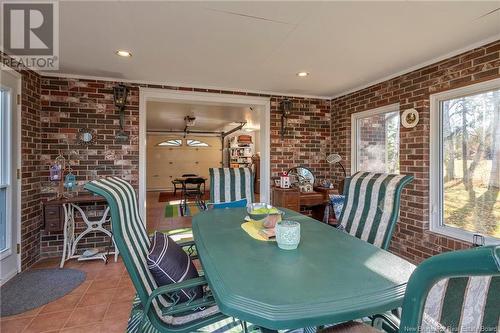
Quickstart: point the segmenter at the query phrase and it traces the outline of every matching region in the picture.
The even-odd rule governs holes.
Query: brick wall
[[[256,95],[238,92],[222,91],[164,86],[143,85],[126,83],[131,89],[126,110],[126,124],[125,129],[130,138],[129,144],[117,144],[114,139],[116,133],[119,129],[119,117],[114,107],[112,87],[120,82],[71,79],[65,78],[43,77],[41,81],[41,100],[42,106],[40,118],[41,128],[41,146],[40,155],[42,179],[41,184],[44,200],[55,193],[55,184],[48,181],[49,166],[60,153],[68,160],[80,186],[94,177],[92,170],[99,169],[99,175],[114,174],[132,182],[134,186],[138,187],[138,167],[139,161],[138,128],[139,115],[138,104],[139,86],[177,90],[246,95]],[[329,166],[324,160],[330,141],[330,101],[304,98],[292,98],[293,108],[289,121],[290,131],[282,141],[279,133],[281,117],[278,104],[286,97],[278,96],[271,96],[271,162],[272,176],[299,164],[309,166],[321,179],[329,174]],[[43,232],[41,246],[42,257],[59,256],[62,251],[62,234]],[[77,141],[77,131],[84,126],[97,130],[97,145],[82,147]],[[82,247],[105,246],[107,241],[100,235],[90,234],[82,244]],[[76,225],[80,229],[84,227],[83,221],[79,220]]]
[[[429,232],[429,137],[430,94],[500,77],[500,40],[489,44],[389,80],[332,100],[331,110],[332,126],[332,150],[340,153],[346,160],[346,167],[350,169],[350,146],[351,114],[395,103],[400,103],[400,111],[410,108],[418,109],[420,116],[420,122],[414,129],[400,128],[400,173],[413,175],[416,179],[403,191],[400,218],[390,249],[399,255],[415,262],[444,251],[466,248],[469,244]],[[333,169],[335,175],[341,176],[341,170]]]
[[[286,171],[295,166],[302,165],[311,169],[318,179],[322,179],[329,178],[330,171],[330,167],[325,160],[326,156],[330,151],[330,102],[326,100],[295,98],[292,99],[293,105],[293,110],[288,121],[288,125],[289,129],[283,139],[281,139],[281,113],[279,110],[279,104],[283,98],[275,97],[271,97],[271,172],[272,176],[278,176],[282,171]]]
[[[40,76],[36,73],[26,69],[21,66],[16,66],[16,70],[22,75],[21,100],[21,173],[22,178],[21,185],[21,265],[23,270],[30,266],[38,260],[40,256],[40,234],[42,219],[41,219],[40,190],[39,158],[40,142]],[[7,58],[4,54],[0,52],[0,62],[4,63]]]
[[[39,165],[40,137],[40,76],[32,71],[22,71],[22,87],[21,138],[21,174],[22,178],[21,193],[21,264],[23,270],[38,261],[40,253],[40,233],[42,222],[41,216],[40,193],[40,178]]]
[[[138,186],[138,164],[139,159],[138,138],[138,88],[134,87],[129,93],[125,114],[125,130],[129,135],[129,143],[119,144],[115,142],[115,136],[119,129],[119,116],[114,105],[113,90],[114,82],[98,82],[94,81],[44,77],[41,81],[41,107],[40,124],[41,148],[40,152],[42,200],[52,197],[57,190],[57,183],[49,181],[49,168],[59,154],[65,157],[70,168],[77,179],[78,186],[75,192],[86,191],[81,188],[86,182],[99,177],[116,175],[131,182],[134,186]],[[59,256],[62,252],[63,238],[62,232],[54,233],[42,231],[41,240],[41,257]],[[98,247],[108,246],[108,239],[101,233],[89,233],[79,244],[79,248]],[[96,144],[89,146],[83,146],[78,141],[78,132],[79,128],[89,128],[96,131]],[[103,210],[101,206],[85,205],[84,208],[93,219],[102,214]],[[76,227],[79,232],[86,227],[84,223],[79,217],[76,221]]]
[[[439,252],[467,247],[466,243],[432,234],[428,231],[429,150],[429,94],[493,78],[499,77],[500,57],[500,42],[496,42],[460,55],[330,101],[305,98],[292,98],[293,110],[290,120],[290,132],[282,142],[279,134],[280,126],[279,102],[286,97],[271,95],[271,167],[273,176],[296,165],[308,165],[321,178],[325,177],[337,179],[342,176],[341,170],[324,162],[325,155],[331,151],[339,152],[345,159],[344,164],[349,170],[350,162],[350,114],[398,102],[402,110],[413,107],[419,111],[421,120],[418,126],[412,129],[401,128],[400,138],[401,150],[401,172],[415,175],[415,181],[404,191],[401,208],[401,221],[398,225],[391,250],[406,258],[416,262]],[[59,255],[62,244],[61,235],[41,234],[42,216],[40,200],[52,196],[53,187],[48,181],[48,165],[61,152],[70,161],[80,183],[92,178],[92,170],[99,168],[99,175],[114,174],[124,177],[137,186],[138,182],[138,84],[128,84],[132,89],[127,108],[126,129],[131,139],[129,144],[116,144],[113,139],[118,127],[118,116],[114,110],[112,98],[112,87],[119,82],[42,77],[33,72],[22,70],[23,79],[22,100],[22,259],[23,269],[37,261],[41,255]],[[84,149],[76,143],[76,131],[82,127],[97,128],[98,144]],[[149,85],[154,88],[259,96],[255,94],[238,92]],[[103,245],[103,239],[92,239],[97,244]]]

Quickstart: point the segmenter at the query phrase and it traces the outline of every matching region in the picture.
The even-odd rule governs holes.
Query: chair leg
[[[247,323],[244,321],[239,322],[241,323],[242,329],[244,333],[248,333]]]

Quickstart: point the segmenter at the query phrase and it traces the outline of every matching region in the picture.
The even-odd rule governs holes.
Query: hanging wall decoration
[[[288,99],[284,99],[286,100],[281,101],[279,105],[279,109],[281,112],[281,127],[280,131],[281,139],[283,140],[286,135],[288,130],[289,130],[288,125],[288,119],[291,114],[292,109],[293,105],[292,101]]]
[[[79,144],[86,146],[92,145],[96,143],[96,131],[92,129],[86,128],[80,128],[78,134],[78,140]]]
[[[419,114],[417,110],[413,108],[409,109],[407,109],[402,113],[401,120],[403,127],[408,128],[412,128],[416,126],[418,124],[419,120]]]
[[[65,177],[64,180],[64,186],[67,190],[72,191],[76,186],[76,177],[72,172],[71,168],[69,168],[68,173]]]
[[[50,167],[49,172],[50,170],[50,175],[49,177],[51,181],[60,181],[62,178],[62,173],[61,166],[58,164],[52,164]]]
[[[129,138],[128,134],[124,131],[125,115],[125,108],[127,100],[128,91],[128,87],[122,84],[119,84],[113,88],[114,95],[114,101],[115,105],[118,109],[120,117],[119,121],[120,125],[120,129],[116,135],[115,134],[115,139],[119,142],[123,143],[127,142]]]

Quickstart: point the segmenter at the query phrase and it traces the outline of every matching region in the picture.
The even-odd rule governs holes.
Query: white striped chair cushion
[[[249,203],[253,203],[254,199],[253,178],[251,169],[247,168],[209,168],[210,178],[210,203],[216,203],[231,202],[247,198]]]
[[[148,268],[147,257],[150,243],[145,226],[139,215],[138,205],[135,191],[129,183],[117,177],[112,177],[105,179],[101,179],[90,182],[91,185],[110,195],[113,199],[113,202],[107,202],[111,206],[116,205],[118,216],[114,216],[112,208],[112,224],[113,234],[121,255],[130,259],[134,266],[126,265],[127,270],[141,299],[142,304],[144,305],[152,291],[158,287]],[[160,296],[152,302],[157,315],[163,322],[173,325],[181,325],[197,319],[207,317],[219,312],[217,306],[213,306],[201,311],[191,313],[181,316],[167,316],[162,314],[162,309],[169,306],[169,302],[164,296]]]
[[[427,296],[421,326],[423,332],[433,333],[450,332],[465,332],[469,333],[490,332],[500,332],[500,276],[475,276],[471,277],[463,277],[442,279],[432,287]]]
[[[346,185],[347,191],[342,213],[339,219],[342,226],[348,233],[352,235],[384,249],[388,247],[395,223],[396,223],[399,211],[399,198],[402,188],[414,178],[411,176],[362,172],[357,172],[348,180]]]

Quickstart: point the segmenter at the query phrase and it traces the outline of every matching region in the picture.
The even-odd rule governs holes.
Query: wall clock
[[[418,124],[419,120],[419,114],[417,110],[413,108],[409,109],[406,109],[403,113],[401,118],[401,122],[404,128],[412,128],[414,127]]]

